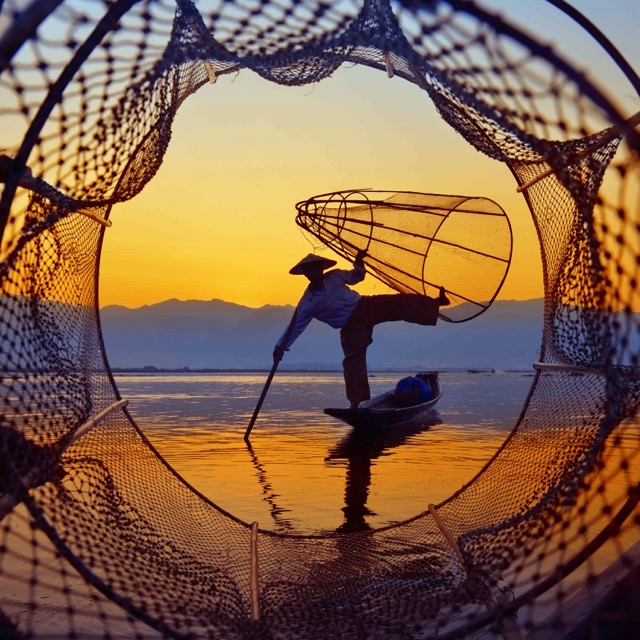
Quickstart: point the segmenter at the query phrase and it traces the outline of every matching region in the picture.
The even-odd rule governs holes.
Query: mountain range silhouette
[[[216,299],[180,301],[172,299],[166,301],[133,309],[115,305],[103,307],[100,314],[107,355],[110,365],[120,369],[152,367],[163,369],[269,369],[272,364],[272,352],[276,341],[286,328],[294,310],[292,306],[267,306],[252,308]],[[498,370],[530,370],[536,359],[542,336],[543,299],[522,301],[496,301],[486,312],[470,321],[456,324],[440,320],[434,328],[400,322],[380,324],[374,329],[374,341],[368,351],[369,370],[445,370],[494,368]],[[341,369],[342,355],[338,331],[314,319],[280,362],[281,369]]]

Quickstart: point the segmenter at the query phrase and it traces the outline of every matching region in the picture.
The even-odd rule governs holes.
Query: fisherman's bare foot
[[[440,306],[448,306],[450,303],[450,301],[446,294],[445,288],[441,286],[439,290],[439,296],[438,301]]]

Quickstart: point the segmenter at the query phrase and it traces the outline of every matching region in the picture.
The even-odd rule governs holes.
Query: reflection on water
[[[248,522],[257,521],[261,528],[292,533],[368,530],[403,521],[450,496],[477,473],[499,447],[514,426],[533,378],[521,373],[487,374],[441,373],[443,396],[427,425],[411,428],[398,428],[375,438],[357,438],[350,427],[322,413],[326,406],[346,406],[341,373],[280,373],[275,376],[251,435],[249,448],[242,439],[266,379],[266,374],[197,374],[122,376],[115,378],[123,398],[130,400],[129,410],[154,446],[184,479],[222,508]],[[373,374],[371,382],[373,394],[390,389],[405,373]]]
[[[273,489],[272,485],[269,483],[267,471],[260,463],[249,441],[247,444],[247,449],[251,457],[252,463],[256,471],[256,477],[260,486],[263,500],[268,504],[271,517],[276,524],[279,530],[295,534],[296,528],[293,523],[288,520],[285,515],[288,510],[280,507],[277,502],[279,496]]]
[[[346,470],[343,513],[346,520],[335,530],[340,533],[350,533],[372,529],[365,516],[370,517],[378,515],[366,507],[372,475],[371,471],[372,461],[378,458],[386,452],[407,442],[412,437],[442,422],[434,411],[432,416],[421,425],[402,426],[372,434],[352,430],[334,447],[330,451],[325,461],[329,463],[336,461],[346,461]]]

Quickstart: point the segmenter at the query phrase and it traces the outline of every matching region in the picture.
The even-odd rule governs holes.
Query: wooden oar
[[[280,361],[280,359],[276,359],[273,364],[253,414],[249,424],[244,435],[244,441],[248,443],[250,434],[257,417],[267,393]],[[285,346],[293,328],[297,314],[297,308],[290,321],[282,341],[283,346]]]

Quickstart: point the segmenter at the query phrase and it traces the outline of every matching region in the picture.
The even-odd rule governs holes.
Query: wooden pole
[[[280,361],[276,360],[274,362],[263,389],[249,424],[244,435],[244,441],[248,443],[250,434],[262,405],[272,380],[274,376]]]
[[[250,585],[251,607],[251,618],[254,622],[260,619],[259,586],[258,555],[257,539],[258,527],[258,523],[254,521],[251,525],[250,550]]]
[[[280,361],[275,359],[257,404],[249,424],[244,435],[244,441],[248,443],[250,434],[267,393]],[[297,315],[297,308],[291,319],[282,341],[283,348],[285,346],[293,328]]]
[[[428,508],[436,524],[444,536],[455,552],[464,568],[465,566],[465,561],[457,542],[440,517],[434,505],[429,503]],[[500,617],[498,629],[504,640],[523,640],[516,620],[510,616]],[[485,605],[489,611],[496,611],[502,604],[497,602],[490,593],[487,599]]]

